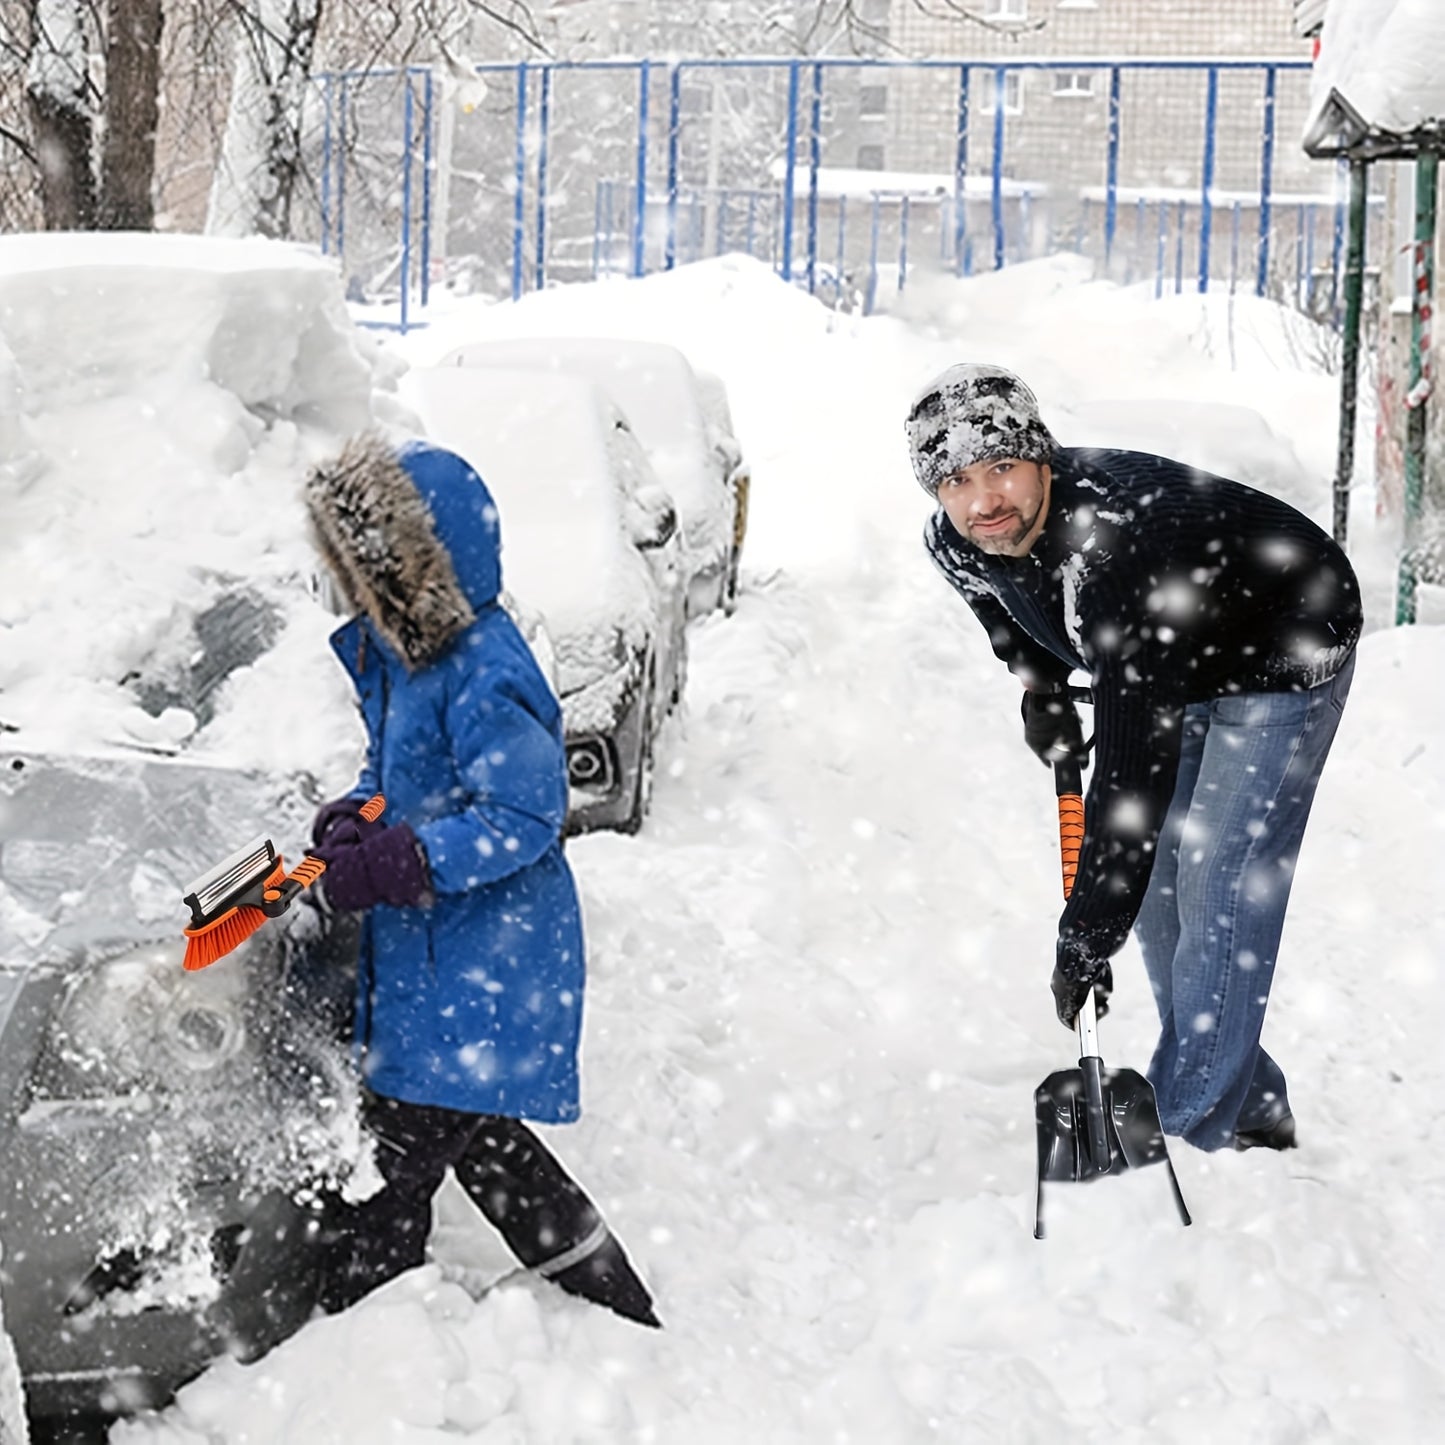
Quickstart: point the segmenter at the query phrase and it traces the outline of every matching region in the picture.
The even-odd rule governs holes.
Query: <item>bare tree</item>
[[[322,0],[234,0],[231,8],[236,25],[235,56],[231,96],[221,157],[212,191],[207,230],[224,234],[290,237],[292,202],[302,170],[301,139],[302,109],[322,17]]]
[[[154,226],[154,185],[159,98],[161,46],[163,15],[161,0],[108,0],[107,9],[104,113],[105,123],[101,154],[101,182],[98,220],[102,228],[148,230]]]
[[[86,0],[30,0],[31,37],[26,78],[26,93],[33,137],[31,148],[39,174],[43,218],[46,229],[88,229],[94,226],[98,212],[98,197],[92,158],[98,95],[89,78],[88,58],[91,44]]]

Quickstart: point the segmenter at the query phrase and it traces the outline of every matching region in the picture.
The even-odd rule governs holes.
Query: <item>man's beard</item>
[[[1007,529],[981,534],[970,529],[970,539],[979,549],[989,553],[1008,553],[1028,534],[1038,517],[1040,509],[1036,508],[1028,518],[1016,510],[1012,514],[1015,524]]]

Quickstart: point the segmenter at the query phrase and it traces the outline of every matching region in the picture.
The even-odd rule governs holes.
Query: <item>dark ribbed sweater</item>
[[[1327,681],[1343,666],[1358,638],[1362,624],[1358,583],[1344,552],[1319,527],[1286,503],[1246,486],[1157,456],[1123,451],[1065,448],[1056,453],[1048,517],[1030,554],[1016,558],[988,555],[961,537],[940,508],[927,524],[928,553],[986,627],[995,653],[1028,684],[1062,683],[1074,669],[1089,673],[1094,699],[1095,746],[1078,878],[1060,922],[1059,965],[1069,976],[1080,977],[1122,945],[1141,905],[1177,775],[1184,706],[1231,693],[1302,689]]]

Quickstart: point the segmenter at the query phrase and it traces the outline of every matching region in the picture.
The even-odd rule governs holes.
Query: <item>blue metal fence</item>
[[[444,90],[425,67],[322,76],[313,132],[318,183],[315,234],[322,248],[341,255],[359,293],[391,302],[397,326],[410,326],[428,302],[435,255],[482,289],[515,298],[553,282],[616,273],[637,276],[731,250],[762,257],[784,278],[828,298],[873,311],[921,265],[962,275],[1068,249],[1085,253],[1107,276],[1167,292],[1244,287],[1331,312],[1338,296],[1345,202],[1333,165],[1288,154],[1295,185],[1280,191],[1279,115],[1285,87],[1297,107],[1308,79],[1308,63],[1291,60],[1152,60],[1099,58],[1001,61],[989,60],[718,60],[562,62],[477,67],[490,87],[487,105],[455,126],[447,155],[437,154]],[[949,109],[948,132],[925,140],[943,164],[928,174],[876,173],[836,164],[838,95],[864,78],[911,86],[890,118],[901,134],[909,98]],[[1101,153],[1073,134],[1050,155],[1010,113],[1011,78],[1103,76]],[[1161,86],[1162,117],[1178,112],[1177,135],[1196,119],[1198,134],[1152,170],[1139,155],[1141,129],[1125,127],[1129,100],[1148,77]],[[438,166],[472,188],[434,236]],[[746,108],[748,145],[719,136],[719,112]],[[1258,123],[1246,176],[1240,159],[1241,115],[1254,108]]]

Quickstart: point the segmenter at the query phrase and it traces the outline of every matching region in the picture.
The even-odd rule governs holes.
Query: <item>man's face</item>
[[[1050,466],[1010,457],[974,463],[947,477],[938,488],[938,499],[957,532],[985,552],[1009,556],[1027,555],[1041,530],[1047,513],[1051,481]]]

